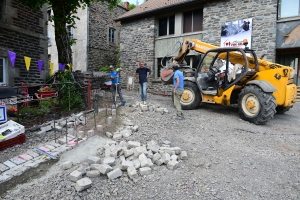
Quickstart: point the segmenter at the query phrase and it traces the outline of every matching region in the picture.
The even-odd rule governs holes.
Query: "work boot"
[[[124,106],[125,106],[126,100],[123,100],[121,105]]]
[[[184,115],[182,114],[178,116],[177,117],[178,120],[182,120],[185,119]]]

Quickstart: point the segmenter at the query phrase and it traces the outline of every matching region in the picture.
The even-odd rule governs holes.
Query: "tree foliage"
[[[129,10],[131,10],[137,7],[136,6],[135,4],[134,4],[129,4]]]
[[[50,22],[54,21],[55,33],[55,38],[57,46],[58,56],[58,61],[61,63],[70,63],[70,51],[71,53],[70,45],[73,43],[70,43],[66,27],[67,25],[75,28],[75,19],[79,19],[77,15],[77,10],[80,8],[84,8],[91,5],[92,3],[97,2],[107,3],[110,10],[111,10],[118,5],[119,0],[20,0],[18,1],[34,10],[39,10],[45,5],[52,5],[53,15],[48,19]]]

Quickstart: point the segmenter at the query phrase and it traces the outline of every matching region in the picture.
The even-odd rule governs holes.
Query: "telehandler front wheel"
[[[251,122],[255,124],[264,124],[268,121],[273,118],[275,113],[276,113],[276,105],[275,98],[272,93],[268,93],[264,92],[261,88],[255,85],[249,85],[244,88],[239,95],[239,103],[238,101],[239,109],[239,113],[241,118],[247,121]]]
[[[200,91],[195,83],[188,81],[184,81],[184,91],[180,102],[183,110],[189,110],[197,108],[202,100],[201,99]]]

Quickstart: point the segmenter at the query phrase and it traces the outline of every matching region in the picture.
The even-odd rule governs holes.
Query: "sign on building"
[[[222,23],[221,32],[221,47],[235,47],[244,48],[243,42],[244,38],[248,40],[248,47],[251,48],[251,44],[252,26],[252,18],[247,18],[249,19],[245,19],[228,22]]]
[[[6,106],[5,105],[1,105],[0,103],[0,123],[3,123],[7,121],[7,113]]]

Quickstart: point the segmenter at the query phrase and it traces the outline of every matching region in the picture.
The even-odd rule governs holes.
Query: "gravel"
[[[141,177],[136,181],[132,181],[124,172],[121,178],[110,180],[105,176],[90,179],[94,182],[90,188],[81,192],[75,190],[75,184],[68,179],[68,174],[75,170],[72,168],[66,171],[58,171],[50,177],[32,179],[23,184],[18,185],[7,192],[3,199],[113,199],[300,199],[300,171],[299,167],[300,159],[300,133],[298,125],[300,121],[300,105],[296,104],[291,110],[282,115],[275,115],[274,119],[265,125],[260,126],[241,120],[238,115],[238,109],[234,107],[228,107],[213,105],[206,105],[194,110],[184,111],[185,120],[176,120],[176,112],[170,97],[154,95],[149,94],[147,103],[166,108],[169,112],[142,112],[135,108],[128,105],[135,105],[140,99],[136,91],[122,91],[128,103],[125,107],[120,108],[119,116],[122,121],[131,120],[135,125],[139,126],[139,130],[131,135],[127,140],[140,142],[144,144],[152,140],[162,143],[162,141],[170,141],[172,146],[180,147],[183,151],[187,151],[187,160],[180,160],[179,168],[170,171],[166,166],[154,166],[151,175]]]

